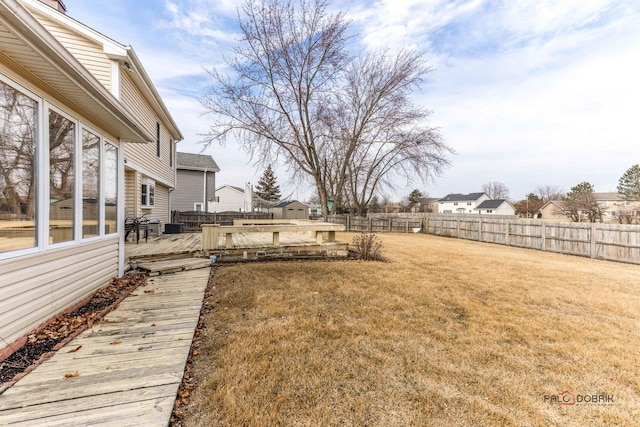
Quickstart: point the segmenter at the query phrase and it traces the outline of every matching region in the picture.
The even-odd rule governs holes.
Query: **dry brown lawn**
[[[640,266],[628,265],[434,236],[429,235],[380,235],[389,262],[311,262],[250,264],[219,268],[208,303],[214,307],[206,317],[207,328],[193,365],[197,384],[184,418],[186,426],[430,426],[637,426],[640,422]],[[560,405],[546,400],[567,390],[581,401],[574,405]],[[612,403],[584,403],[586,394],[611,396]],[[351,242],[353,234],[343,234],[339,240]]]

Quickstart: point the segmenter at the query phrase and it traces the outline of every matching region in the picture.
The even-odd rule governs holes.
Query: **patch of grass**
[[[640,351],[640,267],[426,235],[381,235],[389,262],[380,265],[362,261],[251,264],[219,268],[209,302],[214,307],[206,318],[206,332],[193,363],[197,386],[186,412],[185,426],[344,425],[395,426],[443,426],[636,425],[640,415]],[[613,396],[613,404],[564,406],[545,402],[544,396],[556,395],[565,390],[581,395],[598,394]],[[348,241],[354,234],[343,234],[338,240]]]

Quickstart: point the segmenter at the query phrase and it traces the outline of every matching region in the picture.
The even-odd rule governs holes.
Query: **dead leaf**
[[[152,289],[148,289],[150,290],[144,290],[144,294],[145,293],[149,294],[154,293],[154,290]]]
[[[154,327],[157,325],[154,323],[153,323],[149,326]]]
[[[114,341],[110,344],[112,345],[116,345],[121,344],[121,341],[117,340]]]
[[[197,356],[199,353],[199,351],[197,350],[193,350],[192,354],[193,356]]]
[[[78,377],[80,375],[79,372],[80,371],[76,371],[72,374],[65,374],[64,378],[66,379],[71,378]]]
[[[69,351],[68,353],[74,353],[81,349],[82,345],[81,345],[77,347],[76,348]]]

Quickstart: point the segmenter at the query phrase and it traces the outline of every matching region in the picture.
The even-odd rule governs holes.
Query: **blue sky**
[[[384,46],[394,49],[411,48],[423,51],[434,69],[421,93],[415,93],[416,101],[434,111],[430,123],[438,128],[456,154],[451,157],[452,166],[429,184],[400,182],[391,199],[398,200],[416,187],[433,197],[479,191],[483,183],[498,181],[508,186],[512,199],[520,199],[540,185],[556,185],[566,190],[582,181],[590,181],[598,191],[615,191],[619,177],[632,165],[640,162],[640,138],[637,125],[640,120],[640,1],[634,0],[386,0],[376,1],[338,0],[331,5],[346,11],[360,42],[359,49],[373,49]],[[133,46],[186,138],[177,147],[184,152],[201,152],[200,136],[209,126],[199,101],[210,83],[204,69],[224,66],[223,57],[239,37],[235,16],[240,0],[90,0],[64,0],[69,15],[119,42]],[[255,184],[263,171],[247,163],[247,155],[231,142],[224,147],[212,146],[206,149],[221,167],[217,183],[242,186],[246,181]],[[286,194],[292,190],[302,200],[311,192],[288,181],[285,169],[276,167],[277,179]]]

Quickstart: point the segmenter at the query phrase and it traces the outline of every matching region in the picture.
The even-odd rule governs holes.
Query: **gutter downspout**
[[[207,185],[207,168],[204,168],[204,174],[203,178],[204,184],[203,194],[204,198],[203,203],[204,212],[208,213],[207,191],[208,190]]]

